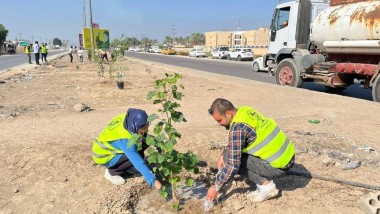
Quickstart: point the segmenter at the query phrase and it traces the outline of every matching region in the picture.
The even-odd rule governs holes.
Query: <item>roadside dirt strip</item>
[[[177,128],[183,135],[176,147],[180,152],[193,151],[203,163],[200,174],[195,176],[197,182],[212,183],[215,175],[212,170],[228,139],[228,132],[217,124],[208,114],[207,110],[215,98],[222,97],[230,100],[237,106],[249,105],[263,114],[274,119],[293,141],[296,148],[296,165],[293,169],[376,186],[380,186],[380,144],[379,140],[380,114],[380,103],[298,89],[285,87],[162,64],[130,58],[118,61],[117,65],[129,68],[124,81],[125,90],[119,90],[115,82],[107,78],[107,64],[104,78],[98,76],[98,64],[79,63],[76,59],[71,64],[67,54],[41,66],[17,68],[0,74],[0,155],[3,159],[0,163],[0,213],[173,213],[170,202],[166,203],[155,190],[149,188],[141,176],[127,179],[126,185],[114,186],[103,177],[104,168],[93,163],[91,156],[92,141],[113,116],[126,112],[128,108],[142,108],[150,114],[157,112],[157,106],[146,100],[146,96],[153,88],[153,82],[167,73],[179,72],[183,75],[184,97],[180,108],[188,122],[180,124]],[[247,196],[247,192],[255,189],[255,185],[242,177],[236,175],[223,203],[214,207],[210,213],[361,213],[359,202],[362,196],[377,191],[315,179],[289,175],[275,181],[282,194],[274,199],[259,203],[252,202]],[[179,213],[203,213],[202,199],[190,197],[183,201]],[[319,123],[310,123],[309,120],[319,120]]]

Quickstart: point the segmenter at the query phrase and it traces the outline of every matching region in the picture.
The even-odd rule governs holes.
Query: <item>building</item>
[[[207,32],[205,33],[206,47],[210,48],[214,48],[218,46],[228,46],[228,47],[232,46],[232,39],[231,41],[232,36],[232,32],[228,31],[215,31],[213,32]]]
[[[219,31],[207,32],[205,33],[206,45],[206,49],[208,51],[220,46],[227,46],[231,48],[238,47],[249,47],[255,50],[256,49],[255,53],[265,54],[267,50],[269,42],[269,28],[262,27],[257,30],[239,31]]]

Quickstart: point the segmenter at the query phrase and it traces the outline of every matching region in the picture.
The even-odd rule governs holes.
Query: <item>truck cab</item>
[[[274,11],[270,28],[269,59],[275,60],[277,55],[288,54],[295,49],[307,49],[310,44],[312,33],[311,31],[313,22],[320,12],[330,5],[324,0],[298,0],[277,5],[275,11]]]

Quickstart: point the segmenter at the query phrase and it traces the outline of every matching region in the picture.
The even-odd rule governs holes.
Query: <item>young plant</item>
[[[158,111],[159,115],[154,113],[147,118],[150,123],[155,121],[155,125],[153,129],[153,134],[146,137],[146,142],[150,147],[146,150],[149,154],[148,162],[153,165],[153,172],[162,176],[163,181],[167,181],[171,184],[172,194],[173,198],[178,200],[180,196],[177,190],[181,185],[192,186],[195,181],[189,176],[190,172],[197,174],[199,173],[198,163],[199,161],[196,155],[191,152],[181,153],[174,149],[174,147],[177,143],[179,138],[181,138],[181,133],[174,127],[174,123],[187,122],[182,112],[178,111],[180,104],[176,101],[181,101],[184,94],[179,90],[184,89],[183,84],[177,85],[177,81],[183,77],[179,74],[176,73],[172,74],[166,74],[165,78],[154,81],[155,90],[148,93],[147,99],[153,100],[153,104],[161,105]],[[168,193],[164,186],[160,196],[166,197]],[[177,210],[179,208],[179,204],[174,204],[173,208]]]

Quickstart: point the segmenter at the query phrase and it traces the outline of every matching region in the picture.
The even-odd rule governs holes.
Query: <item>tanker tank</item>
[[[353,54],[359,54],[380,55],[380,1],[373,1],[369,2],[361,2],[335,6],[331,6],[323,10],[314,21],[312,31],[312,40],[322,52],[330,53]]]

